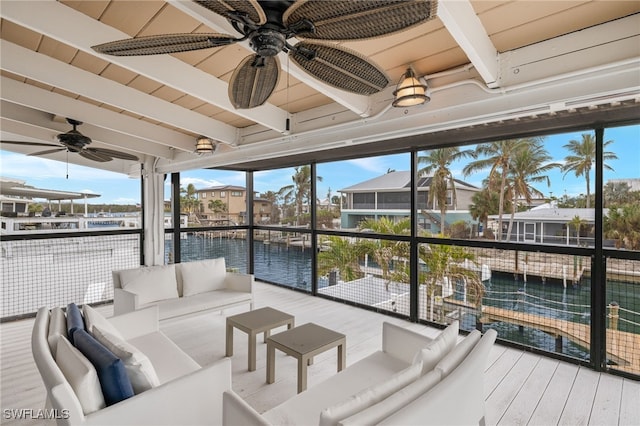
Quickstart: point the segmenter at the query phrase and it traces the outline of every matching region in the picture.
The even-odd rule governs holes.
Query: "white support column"
[[[144,221],[145,225],[144,234],[144,250],[145,266],[164,265],[164,174],[154,172],[153,161],[148,161],[144,163],[142,174],[144,189]]]

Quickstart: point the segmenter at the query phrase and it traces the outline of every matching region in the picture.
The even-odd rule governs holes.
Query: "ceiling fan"
[[[192,0],[204,7],[226,18],[242,36],[238,38],[230,35],[215,33],[198,33],[155,35],[109,42],[91,47],[98,53],[120,56],[130,56],[175,53],[224,46],[247,40],[255,53],[248,56],[236,67],[229,84],[229,99],[236,109],[246,109],[260,106],[270,97],[278,82],[280,66],[277,56],[282,50],[299,66],[314,77],[330,85],[356,94],[369,95],[379,92],[389,84],[389,80],[383,71],[357,52],[326,42],[356,40],[381,36],[400,31],[434,18],[436,14],[437,0],[297,0]],[[287,40],[294,37],[304,40],[291,45]]]
[[[73,126],[73,129],[65,133],[56,135],[60,145],[46,143],[32,142],[8,141],[2,141],[3,144],[13,144],[37,146],[54,147],[56,148],[29,154],[39,156],[61,151],[67,151],[73,153],[77,153],[83,157],[96,162],[108,162],[115,158],[126,160],[139,161],[138,157],[130,154],[104,148],[86,148],[92,141],[90,138],[82,134],[75,128],[83,123],[74,119],[66,118],[67,122]]]

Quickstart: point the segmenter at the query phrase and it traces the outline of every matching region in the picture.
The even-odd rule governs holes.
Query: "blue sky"
[[[129,178],[125,175],[69,164],[68,169],[69,179],[64,178],[67,174],[67,165],[63,162],[53,161],[38,157],[31,157],[0,150],[0,176],[25,180],[28,185],[43,188],[102,194],[100,198],[92,199],[93,203],[124,204],[140,203],[140,186],[138,180]],[[399,154],[329,163],[318,164],[318,175],[324,179],[318,186],[318,198],[325,198],[330,188],[332,196],[340,189],[385,174],[389,169],[400,170],[409,170],[409,154]],[[619,158],[609,163],[615,172],[605,171],[605,180],[627,178],[640,178],[640,125],[626,127],[612,128],[605,130],[605,140],[614,140],[610,148]],[[181,182],[184,187],[191,182],[198,188],[227,184],[245,186],[245,178],[242,172],[195,170],[182,173]],[[586,194],[585,177],[576,178],[571,172],[565,176],[557,169],[549,174],[552,186],[538,185],[538,189],[548,196],[552,192],[554,196]],[[293,167],[255,173],[255,190],[261,192],[269,190],[275,191],[292,182]],[[562,147],[571,139],[580,139],[582,132],[574,132],[545,137],[545,147],[556,162],[561,162],[568,152]],[[451,166],[454,176],[480,187],[486,172],[464,177],[461,171],[468,160],[463,160]]]

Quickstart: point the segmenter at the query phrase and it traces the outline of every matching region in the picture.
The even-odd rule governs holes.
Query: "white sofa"
[[[87,402],[97,378],[87,369],[80,368],[89,361],[78,358],[64,359],[72,354],[66,349],[70,344],[65,332],[56,332],[61,310],[57,307],[53,310],[43,307],[37,313],[32,334],[32,351],[35,362],[43,380],[47,394],[47,406],[56,417],[59,425],[189,425],[222,425],[222,396],[224,391],[231,390],[231,365],[229,359],[224,359],[202,368],[158,329],[158,307],[151,307],[120,316],[99,320],[110,323],[109,327],[100,323],[100,330],[113,326],[127,343],[136,348],[148,358],[157,377],[156,386],[109,406],[89,409],[94,401]]]
[[[160,320],[201,313],[213,310],[220,310],[248,303],[253,310],[253,275],[227,272],[224,258],[213,259],[166,265],[143,267],[125,270],[113,271],[114,301],[114,314],[119,315],[153,305],[158,305]]]
[[[261,415],[231,391],[225,391],[223,402],[223,425],[366,425],[382,423],[392,425],[409,424],[424,425],[471,424],[484,424],[484,403],[483,376],[489,351],[496,337],[496,331],[490,330],[481,338],[480,332],[474,331],[456,345],[458,326],[457,322],[448,327],[434,340],[394,325],[384,322],[382,349],[361,360],[323,382],[271,409]]]

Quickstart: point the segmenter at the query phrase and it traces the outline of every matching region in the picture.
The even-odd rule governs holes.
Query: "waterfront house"
[[[247,200],[246,197],[246,190],[244,187],[235,185],[220,185],[196,190],[196,197],[200,201],[199,210],[199,217],[206,225],[237,224],[247,224],[246,211]],[[254,222],[259,223],[269,222],[271,214],[271,202],[265,198],[253,197]]]
[[[302,35],[274,52],[279,60],[269,69],[275,91],[256,105],[239,103],[236,70],[246,57],[251,64],[255,48],[228,19],[202,6],[219,2],[2,0],[0,11],[0,126],[3,153],[27,155],[129,175],[140,188],[143,228],[94,233],[2,237],[2,358],[2,408],[38,409],[45,403],[41,382],[29,357],[30,319],[36,306],[102,302],[105,313],[112,313],[111,270],[186,261],[220,254],[238,269],[255,274],[259,282],[256,302],[292,311],[303,321],[324,322],[349,334],[348,363],[375,351],[381,315],[421,331],[460,315],[464,330],[495,326],[501,333],[486,374],[487,424],[635,424],[640,416],[638,405],[640,366],[638,335],[640,256],[638,251],[606,248],[602,237],[603,147],[612,135],[635,143],[619,155],[637,159],[640,122],[640,3],[636,1],[517,1],[439,0],[434,19],[386,36],[331,44],[349,49],[384,73],[376,88],[353,93],[338,87],[368,85],[370,78],[328,71],[331,85],[317,79],[294,56]],[[430,187],[417,173],[420,151],[533,137],[590,135],[598,148],[591,169],[595,213],[593,245],[565,247],[528,241],[450,240],[436,237],[438,211],[406,208],[407,195],[421,204],[419,188]],[[202,239],[180,222],[180,175],[195,170],[240,172],[246,179],[246,194],[255,194],[255,182],[273,184],[274,191],[292,182],[270,182],[270,171],[310,166],[306,194],[309,227],[265,226],[254,202],[246,201],[244,225],[221,224],[201,225],[203,232],[240,228],[246,239]],[[317,179],[326,163],[336,165],[344,175],[361,180],[352,162],[367,163],[394,153],[405,156],[409,180],[384,187],[399,192],[380,205],[366,194],[366,212],[354,212],[342,226],[356,227],[359,216],[382,214],[409,217],[414,225],[409,236],[325,229],[316,225]],[[444,301],[433,296],[434,313],[426,317],[424,300],[418,299],[423,285],[419,256],[425,253],[446,253],[455,249],[503,263],[509,279],[491,285],[496,299],[506,299],[513,313],[548,299],[523,321],[500,315],[500,308],[473,310],[463,297]],[[345,255],[356,251],[329,249],[361,241],[383,256],[389,247],[406,248],[407,291],[381,286],[395,300],[406,300],[408,316],[393,308],[320,293],[317,284],[336,268],[364,276],[357,292],[369,291],[360,260]],[[119,39],[175,33],[218,33],[234,35],[230,45],[209,49],[141,57],[109,56],[91,47]],[[203,365],[223,356],[223,316],[162,326]],[[234,387],[245,389],[241,397],[263,412],[293,395],[287,381],[265,386],[263,374],[236,374],[241,368],[234,356]],[[573,262],[584,272],[581,286],[553,286],[525,281],[517,259],[543,267]],[[77,130],[91,139],[63,147],[56,136]],[[164,229],[165,188],[171,187],[169,229]],[[425,92],[402,100],[406,80]],[[285,9],[294,2],[241,2]],[[336,373],[333,366],[317,370],[318,378]],[[397,19],[375,19],[373,29]],[[431,225],[433,237],[417,233]],[[529,228],[522,222],[519,235],[525,237]],[[534,342],[522,340],[531,335],[541,338]],[[329,365],[319,356],[316,365]]]
[[[341,224],[343,228],[356,228],[362,220],[386,217],[394,221],[402,220],[410,217],[411,203],[411,173],[407,171],[392,171],[383,175],[339,190],[344,198],[344,205],[341,211]],[[435,197],[430,203],[429,194],[432,176],[420,176],[417,183],[417,191],[418,195],[417,208],[419,209],[418,226],[427,232],[438,235],[442,230],[440,208]],[[461,180],[455,179],[456,203],[454,204],[451,190],[448,190],[445,222],[447,227],[458,221],[462,221],[471,226],[474,222],[469,212],[472,196],[480,189]]]

